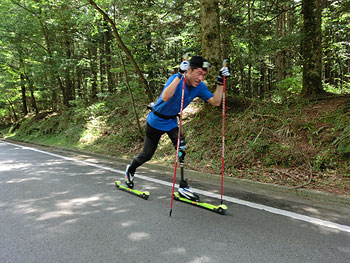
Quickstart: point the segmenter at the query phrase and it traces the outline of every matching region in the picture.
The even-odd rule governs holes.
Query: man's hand
[[[217,78],[217,84],[219,85],[223,85],[223,77],[225,76],[227,79],[230,75],[230,73],[228,68],[226,67],[222,67]]]

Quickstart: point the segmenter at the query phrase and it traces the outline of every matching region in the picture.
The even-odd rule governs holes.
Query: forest
[[[214,91],[216,77],[224,59],[228,59],[231,75],[227,83],[227,175],[300,187],[323,188],[333,186],[335,193],[345,194],[350,192],[349,158],[350,154],[350,0],[344,0],[171,0],[140,0],[134,1],[118,0],[1,0],[0,8],[0,125],[10,137],[30,141],[68,146],[108,153],[130,158],[141,149],[147,104],[157,99],[167,78],[177,71],[185,53],[201,55],[210,61],[212,66],[206,80],[208,88]],[[191,146],[188,167],[218,173],[220,144],[220,111],[196,102],[185,117],[185,127]],[[163,163],[171,162],[173,155],[169,142],[165,140],[155,158]],[[203,131],[200,137],[194,133],[199,130]]]

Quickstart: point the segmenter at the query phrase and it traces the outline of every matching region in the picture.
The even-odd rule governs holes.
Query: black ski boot
[[[126,168],[125,177],[125,183],[128,187],[132,189],[134,186],[134,181],[133,183],[134,177],[134,173],[133,175],[130,171],[129,173],[129,169],[130,165],[129,164]]]

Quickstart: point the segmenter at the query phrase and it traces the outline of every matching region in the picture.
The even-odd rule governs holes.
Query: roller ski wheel
[[[183,202],[197,206],[205,209],[210,210],[222,215],[225,215],[227,210],[227,206],[222,204],[223,205],[215,205],[207,203],[195,201],[190,200],[181,196],[177,191],[175,194],[174,192],[174,198],[175,200]]]
[[[219,205],[217,209],[216,208],[216,212],[222,215],[225,215],[227,210],[227,206],[223,205]]]
[[[142,191],[128,187],[128,186],[122,184],[121,181],[115,181],[116,188],[120,188],[118,189],[131,193],[144,199],[144,200],[148,200],[150,195],[151,194],[147,191]]]
[[[144,195],[143,193],[141,197],[146,200],[148,200],[149,196],[149,194],[147,191],[148,194],[144,193]]]

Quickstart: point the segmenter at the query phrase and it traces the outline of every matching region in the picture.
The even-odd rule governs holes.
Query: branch
[[[24,6],[17,2],[13,0],[11,0],[12,3],[18,6],[32,14],[36,16],[38,15],[38,14]]]
[[[170,13],[174,10],[178,8],[179,6],[183,5],[186,0],[184,0],[181,2],[176,6],[168,11],[165,15],[160,18],[162,20]]]
[[[260,26],[266,23],[268,23],[274,20],[284,13],[289,11],[293,9],[295,9],[300,6],[302,6],[302,3],[299,4],[294,6],[288,9],[284,9],[277,15],[270,19],[263,22],[258,26]]]
[[[310,161],[308,159],[309,171],[309,177],[308,182],[305,183],[291,188],[293,189],[297,189],[305,187],[305,186],[310,184],[312,182],[313,176],[313,168]]]
[[[263,126],[262,128],[257,136],[253,142],[253,144],[255,144],[258,138],[262,132],[264,128]]]
[[[45,26],[43,22],[40,18],[39,14],[28,8],[13,0],[11,0],[12,3],[20,7],[30,13],[34,15],[38,20],[42,30],[42,32],[44,36],[46,42],[47,48],[45,48],[42,46],[48,53],[51,57],[51,53],[50,46],[48,36],[47,28]]]
[[[115,23],[93,0],[89,0],[89,2],[105,19],[105,20],[109,22],[112,27],[115,36],[117,40],[119,45],[129,59],[133,65],[145,89],[148,96],[150,103],[153,99],[153,95],[148,86],[148,84],[136,62],[129,50],[124,43],[121,38],[117,30]]]

